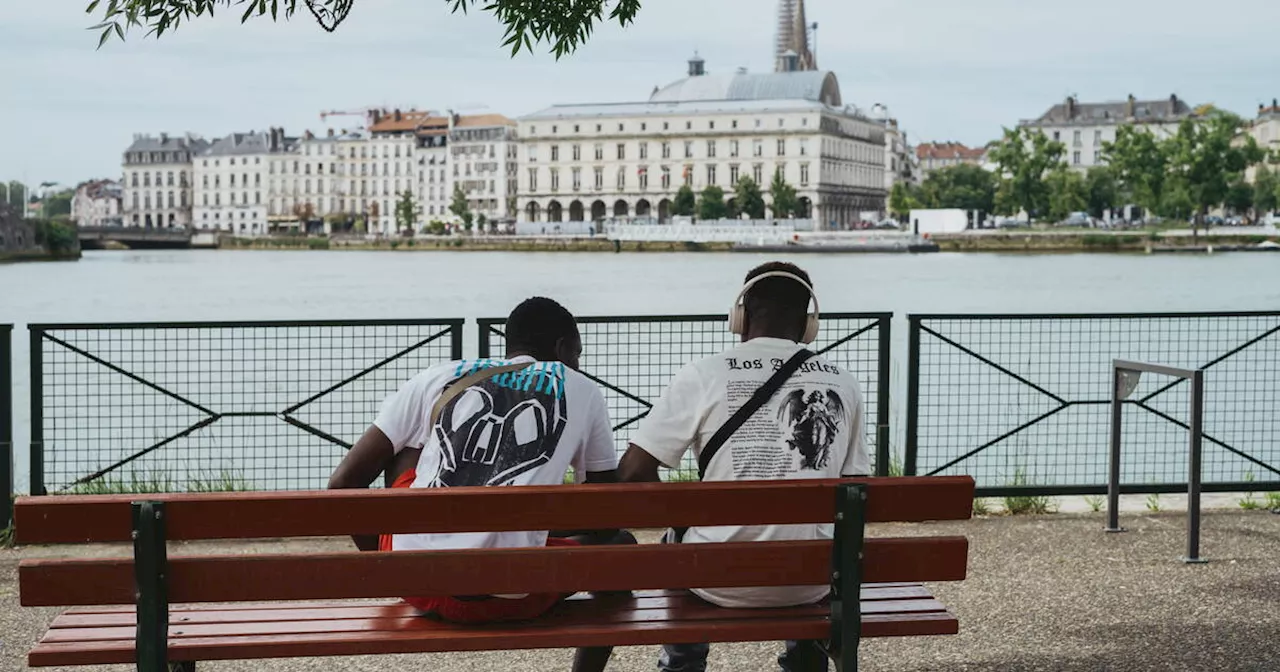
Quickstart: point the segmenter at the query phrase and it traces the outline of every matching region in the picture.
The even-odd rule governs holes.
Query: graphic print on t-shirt
[[[440,454],[439,468],[429,487],[447,487],[513,484],[520,476],[550,461],[567,423],[567,406],[564,391],[564,365],[541,363],[519,371],[501,374],[471,386],[443,409],[437,425],[432,428]],[[487,362],[460,364],[456,374],[460,377],[494,364]]]
[[[786,393],[779,407],[777,415],[779,424],[789,431],[786,443],[792,451],[798,451],[801,457],[800,469],[819,470],[826,469],[830,460],[832,446],[843,425],[847,422],[847,412],[840,396],[830,389],[823,390],[799,388]]]

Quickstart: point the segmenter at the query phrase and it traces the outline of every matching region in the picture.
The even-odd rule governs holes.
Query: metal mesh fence
[[[1203,476],[1206,490],[1280,489],[1280,333],[1280,313],[1208,313],[1204,314],[911,316],[905,461],[907,474],[970,474],[985,495],[1021,488],[1052,495],[1106,491],[1111,368],[1113,359],[1125,359],[1206,371],[1205,424]],[[1187,418],[1190,384],[1146,374],[1124,407],[1122,481],[1128,491],[1168,491],[1185,487],[1187,475]]]
[[[322,489],[336,464],[371,421],[383,399],[416,373],[437,362],[461,358],[462,320],[31,325],[32,439],[31,492],[235,489]]]
[[[722,352],[733,345],[737,337],[727,330],[724,316],[692,316],[589,317],[577,319],[583,340],[582,371],[602,387],[613,423],[618,452],[624,451],[638,421],[644,416],[678,370],[690,362]],[[861,383],[866,404],[867,448],[877,469],[887,470],[888,441],[889,329],[891,314],[824,314],[818,340],[811,346],[832,362],[851,371]],[[503,318],[479,319],[479,357],[500,356],[504,353]],[[688,454],[680,469],[665,476],[672,479],[696,479],[696,464]]]

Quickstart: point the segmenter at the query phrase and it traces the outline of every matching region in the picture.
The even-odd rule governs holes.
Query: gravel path
[[[1210,564],[1187,566],[1177,560],[1185,546],[1185,516],[1179,513],[1130,513],[1122,518],[1127,534],[1103,534],[1101,514],[1060,514],[1036,517],[992,517],[957,523],[875,526],[875,535],[963,534],[971,539],[969,580],[933,586],[936,593],[961,618],[961,635],[863,642],[862,670],[1052,671],[1056,672],[1177,670],[1262,672],[1280,669],[1280,516],[1263,512],[1213,511],[1205,513],[1202,552]],[[568,669],[570,654],[562,650],[205,663],[199,669],[214,671],[281,671],[475,672],[486,670],[549,672]],[[74,552],[78,555],[116,555],[121,549],[95,545],[87,548],[32,548],[0,552],[0,671],[25,669],[25,651],[36,641],[57,610],[18,608],[15,567],[21,558]],[[776,670],[774,644],[714,645],[711,670],[761,672]],[[202,545],[199,551],[235,553],[342,548],[341,540]],[[609,670],[622,672],[655,670],[656,647],[619,648]]]

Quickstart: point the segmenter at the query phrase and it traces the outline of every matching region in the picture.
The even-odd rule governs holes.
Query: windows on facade
[[[644,160],[648,158],[648,150],[647,152],[648,142],[639,142],[639,159]]]
[[[625,143],[618,143],[616,146],[616,156],[618,161],[625,160]]]
[[[763,141],[758,139],[753,141],[753,156],[758,157],[763,157]]]
[[[684,158],[693,158],[693,141],[684,141]]]
[[[646,190],[648,187],[648,177],[647,166],[642,166],[638,168],[638,181],[640,190]]]
[[[551,145],[550,150],[550,161],[555,162],[559,160],[559,145]]]
[[[581,189],[581,168],[576,168],[576,167],[572,169],[572,190],[577,191]]]
[[[604,171],[602,167],[594,167],[594,187],[597,191],[603,189],[604,179]]]
[[[536,168],[528,168],[528,180],[529,190],[536,192],[538,188],[537,181],[537,176],[538,172]],[[552,174],[554,175],[556,171],[552,168]],[[555,180],[553,176],[552,183],[554,186]]]
[[[763,165],[759,163],[755,163],[752,168],[753,180],[758,184],[763,184]]]
[[[809,182],[809,163],[801,163],[800,166],[800,186],[807,186]]]
[[[594,146],[594,156],[597,161],[603,160],[603,143],[596,143]]]
[[[729,181],[731,186],[736,186],[739,180],[740,168],[738,164],[730,164],[729,169]]]
[[[661,175],[660,180],[661,188],[665,190],[670,189],[671,183],[671,172],[669,166],[661,166]]]
[[[715,140],[708,140],[706,144],[707,156],[709,158],[715,158],[716,154],[716,144],[717,144]]]
[[[708,185],[716,185],[716,164],[708,164],[706,167],[706,176]]]

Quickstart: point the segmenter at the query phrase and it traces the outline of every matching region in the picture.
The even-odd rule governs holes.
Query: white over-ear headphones
[[[755,277],[745,283],[738,295],[729,314],[729,330],[735,334],[742,334],[745,323],[745,307],[743,303],[744,296],[753,285],[764,279],[772,277],[781,277],[790,279],[800,284],[808,291],[813,303],[813,311],[808,314],[804,333],[801,340],[806,344],[811,343],[816,339],[819,329],[819,310],[818,299],[811,285],[795,274],[784,271],[770,271]]]

